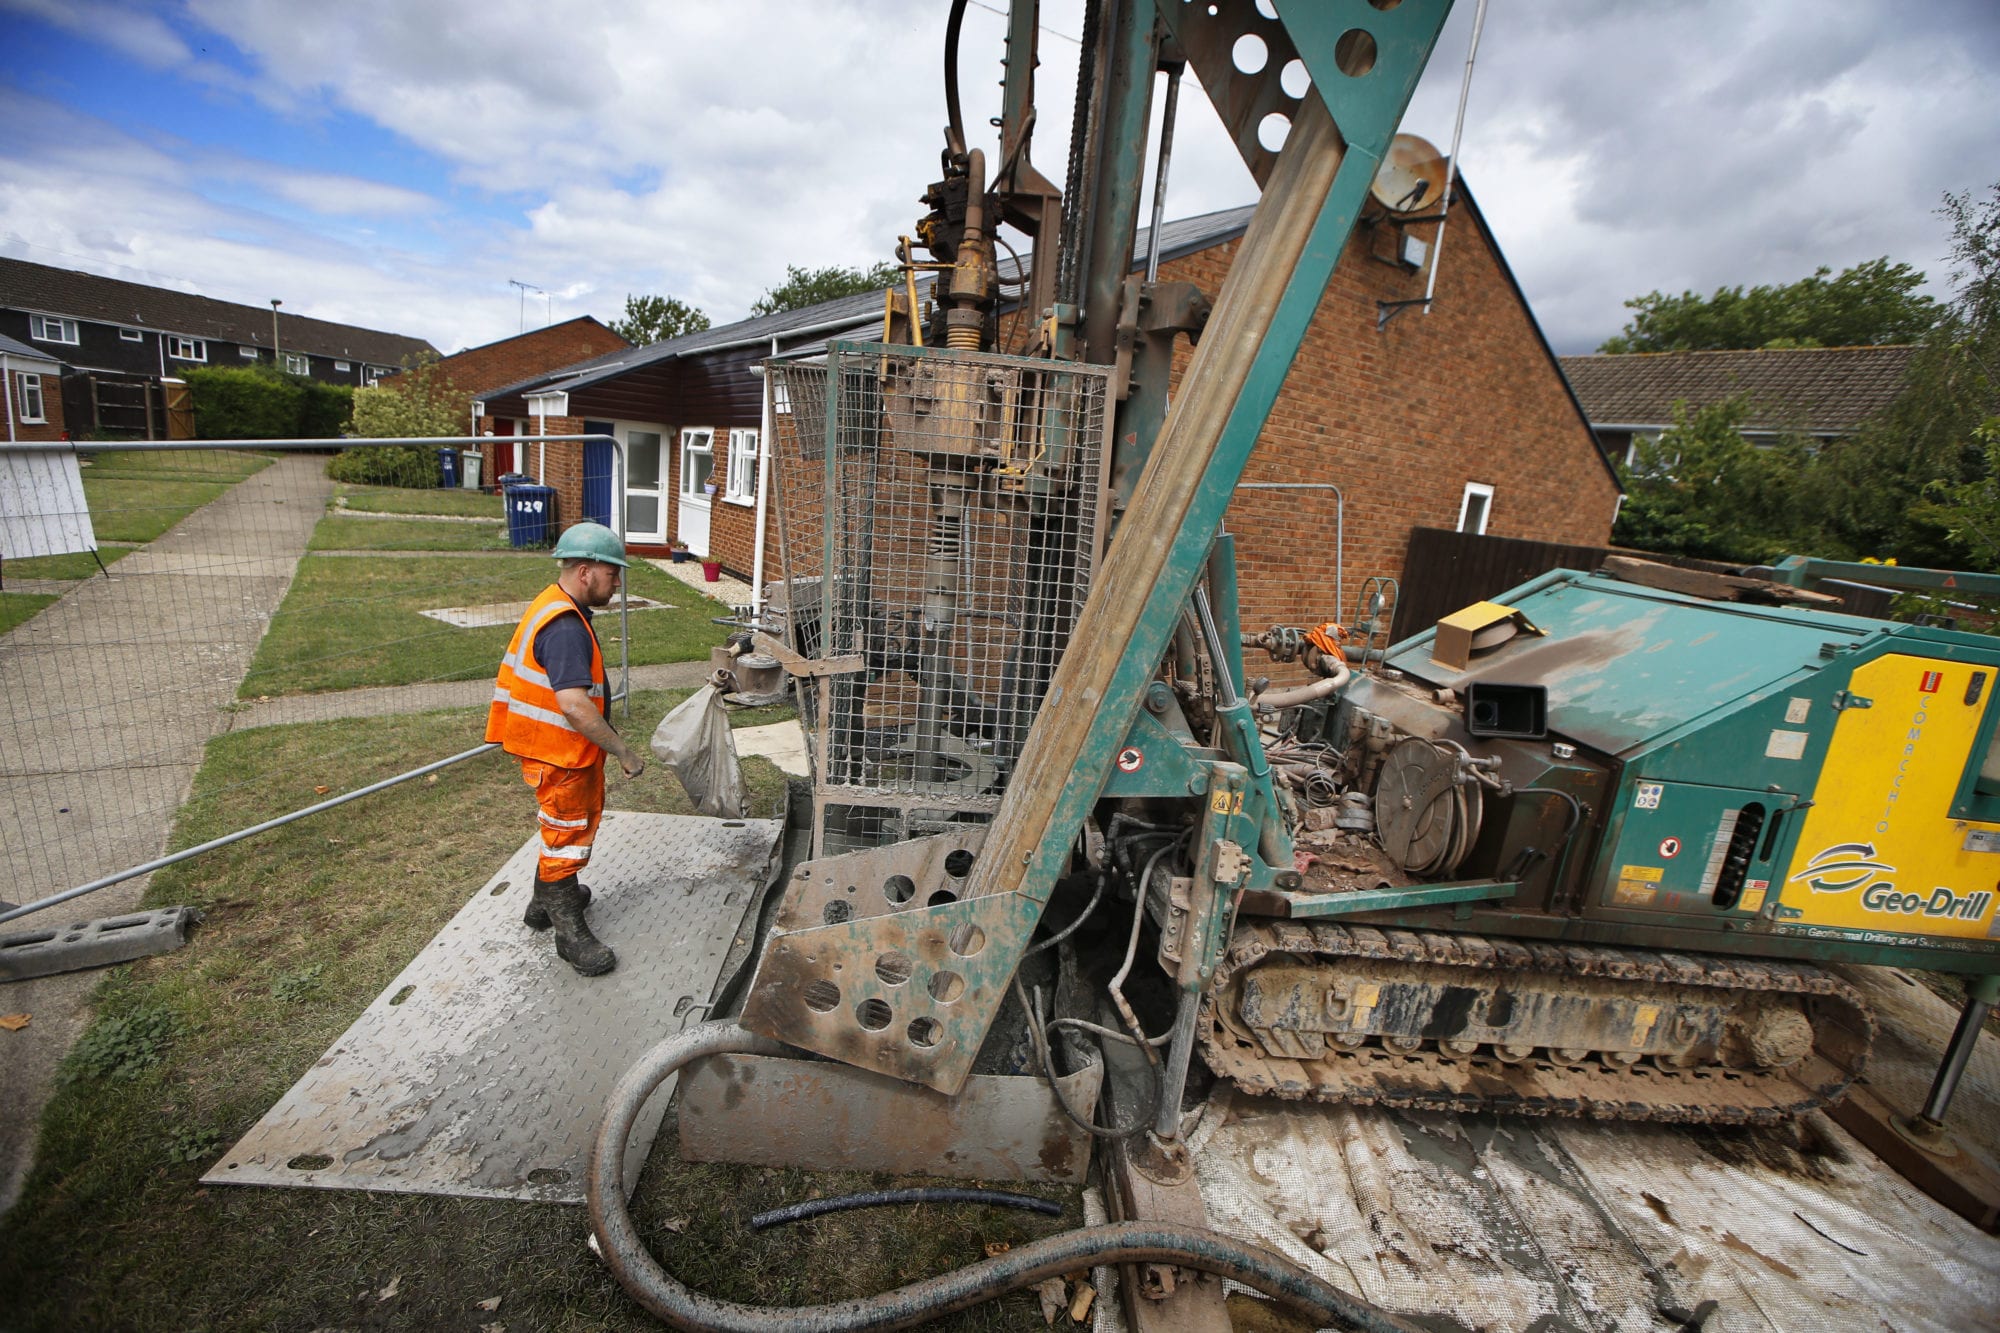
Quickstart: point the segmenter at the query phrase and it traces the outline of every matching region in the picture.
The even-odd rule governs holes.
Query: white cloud
[[[285,162],[249,160],[238,148],[119,130],[88,112],[36,103],[32,129],[0,150],[0,228],[28,258],[81,254],[94,264],[136,264],[242,300],[283,294],[288,308],[427,336],[447,350],[514,332],[521,306],[510,277],[547,289],[550,316],[617,315],[626,292],[670,292],[730,321],[792,264],[867,264],[884,257],[921,211],[915,198],[936,172],[944,110],[939,71],[946,0],[751,0],[599,6],[572,0],[357,0],[338,6],[271,5],[260,0],[192,0],[169,16],[114,0],[0,0],[190,83],[197,95],[252,102],[297,132]],[[1471,185],[1550,337],[1562,351],[1590,348],[1624,322],[1623,299],[1650,290],[1780,281],[1886,254],[1942,274],[1943,230],[1931,214],[1942,191],[1984,185],[1999,108],[2000,22],[1988,0],[1743,5],[1717,0],[1610,6],[1583,0],[1493,7],[1473,87],[1462,158]],[[1255,187],[1193,80],[1184,86],[1168,213],[1177,218],[1249,201]],[[436,185],[381,179],[325,132],[337,114],[364,118],[442,165]],[[976,5],[967,14],[961,77],[967,124],[982,137],[997,105],[1003,19]],[[1413,105],[1408,127],[1447,144],[1473,5],[1459,5]],[[1077,46],[1045,35],[1038,78],[1043,121],[1033,160],[1061,181]],[[1080,0],[1045,5],[1046,27],[1080,32]]]

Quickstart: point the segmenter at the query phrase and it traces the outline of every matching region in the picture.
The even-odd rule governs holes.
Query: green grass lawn
[[[529,601],[551,582],[558,570],[546,551],[515,556],[404,558],[309,556],[303,559],[285,600],[268,629],[238,694],[242,698],[424,682],[474,679],[493,674],[511,636],[512,624],[462,630],[418,614],[423,609]],[[635,665],[703,659],[725,633],[711,621],[728,610],[642,562],[627,571],[631,593],[668,604],[672,608],[631,613],[630,662]],[[599,613],[597,623],[608,663],[618,661],[616,604]],[[402,526],[393,521],[344,520],[365,527]],[[319,528],[343,521],[329,518]],[[470,526],[433,524],[434,528]]]
[[[136,548],[120,546],[99,547],[95,559],[90,552],[75,552],[56,555],[13,559],[5,563],[5,575],[10,578],[80,580],[95,576],[99,573],[99,558],[107,568]]]
[[[335,511],[317,523],[308,548],[312,551],[351,550],[412,550],[446,552],[504,551],[511,548],[501,519],[491,525],[392,518],[378,519],[343,516]],[[537,548],[546,561],[546,548]]]
[[[19,1204],[0,1224],[0,1323],[9,1333],[366,1328],[442,1330],[657,1330],[585,1247],[588,1225],[581,1207],[313,1189],[203,1187],[198,1177],[288,1089],[533,830],[533,805],[513,762],[495,753],[155,874],[147,904],[197,903],[207,916],[185,949],[108,971],[95,996],[97,1017],[65,1065],[66,1079],[44,1116],[36,1165]],[[723,1297],[771,1304],[856,1297],[978,1259],[986,1242],[1017,1243],[1079,1222],[1073,1191],[1063,1220],[971,1207],[853,1213],[755,1235],[746,1224],[751,1212],[814,1195],[919,1183],[910,1179],[681,1163],[671,1116],[638,1183],[633,1208],[641,1232],[682,1278]],[[305,805],[327,781],[345,790],[461,748],[481,719],[466,711],[253,729],[213,739],[172,839],[177,848]],[[678,784],[656,767],[635,781],[611,778],[613,808],[687,812]],[[1020,1294],[937,1325],[962,1330],[1041,1328],[1032,1297]],[[776,770],[754,758],[744,764],[757,815],[771,814],[785,790]],[[645,734],[684,692],[650,692],[637,700],[632,734]],[[634,1016],[664,1032],[676,1021],[663,1014]]]
[[[274,460],[272,455],[219,449],[150,451],[124,450],[85,453],[80,460],[83,486],[98,541],[150,542],[239,481],[265,468]]]
[[[364,512],[492,518],[496,524],[504,523],[503,497],[474,490],[439,488],[416,489],[340,483],[337,488],[336,501],[344,500],[346,509]]]
[[[59,599],[49,594],[31,594],[0,590],[0,635],[32,618],[42,609]]]

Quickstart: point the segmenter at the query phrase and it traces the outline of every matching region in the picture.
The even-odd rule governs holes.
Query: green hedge
[[[197,437],[205,439],[339,438],[346,430],[351,414],[352,390],[282,373],[269,366],[237,368],[215,367],[192,369],[185,376],[192,392]]]
[[[414,446],[359,446],[345,449],[327,464],[327,475],[336,481],[372,485],[434,488],[440,485],[441,465],[436,447]]]

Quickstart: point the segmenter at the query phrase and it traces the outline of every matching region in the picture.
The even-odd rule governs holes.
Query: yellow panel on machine
[[[1994,670],[1989,666],[1892,653],[1855,669],[1784,887],[1785,918],[1796,924],[1853,930],[1996,939],[1996,886],[2000,886],[2000,774],[1993,759],[1973,754],[1985,709],[1991,702]]]

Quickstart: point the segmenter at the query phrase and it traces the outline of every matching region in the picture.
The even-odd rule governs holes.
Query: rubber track
[[[1210,1068],[1255,1095],[1420,1109],[1695,1123],[1758,1124],[1779,1122],[1835,1102],[1864,1070],[1876,1025],[1863,997],[1850,985],[1808,964],[1320,923],[1278,921],[1239,926],[1201,1012],[1198,1035]],[[1236,1012],[1239,979],[1254,965],[1283,954],[1331,967],[1349,961],[1440,964],[1484,972],[1598,979],[1805,996],[1815,1035],[1814,1053],[1788,1070],[1769,1072],[1710,1066],[1675,1071],[1644,1063],[1626,1068],[1566,1065],[1536,1058],[1509,1065],[1489,1055],[1454,1056],[1432,1048],[1403,1056],[1376,1044],[1350,1050],[1329,1045],[1327,1057],[1299,1062],[1247,1047],[1217,1020],[1218,1003]]]

